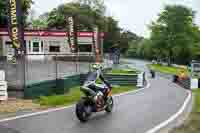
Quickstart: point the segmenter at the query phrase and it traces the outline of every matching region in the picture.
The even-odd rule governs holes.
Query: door
[[[30,54],[44,54],[44,50],[43,41],[32,41],[31,45],[30,48],[31,46],[30,50]]]

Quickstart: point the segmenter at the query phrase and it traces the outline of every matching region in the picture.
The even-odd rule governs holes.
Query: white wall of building
[[[43,36],[39,37],[35,36],[25,36],[25,38],[24,38],[26,42],[26,48],[27,54],[39,55],[42,54],[70,54],[70,48],[69,46],[67,37],[49,37]],[[81,45],[91,45],[91,48],[93,52],[92,46],[93,42],[92,40],[92,37],[79,37],[78,40],[78,44]],[[7,56],[8,50],[8,45],[7,47],[6,42],[11,42],[10,37],[8,36],[2,36],[3,50],[3,55],[6,56]],[[59,52],[50,52],[50,46],[56,47],[57,45],[59,48]],[[35,47],[34,46],[35,42],[37,44],[39,44],[39,48]],[[92,53],[90,52],[81,52],[84,53]]]

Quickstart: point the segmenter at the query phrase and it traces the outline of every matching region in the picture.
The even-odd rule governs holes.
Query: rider
[[[95,97],[99,91],[103,93],[104,97],[106,93],[111,87],[111,86],[104,78],[102,72],[102,68],[103,68],[101,64],[99,63],[94,63],[96,64],[92,64],[92,70],[89,74],[87,79],[81,88],[81,89],[87,93],[89,93],[89,95]],[[98,83],[101,82],[101,84]]]

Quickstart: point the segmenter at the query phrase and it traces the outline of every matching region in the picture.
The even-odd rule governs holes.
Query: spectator
[[[120,54],[121,56],[120,52],[120,48],[118,48],[117,51],[117,64],[120,64]]]
[[[114,64],[119,64],[120,57],[120,53],[119,42],[117,43],[113,46],[113,56]]]

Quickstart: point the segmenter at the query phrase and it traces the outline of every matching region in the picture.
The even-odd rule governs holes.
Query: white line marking
[[[147,131],[146,133],[156,133],[157,132],[169,124],[177,118],[179,117],[177,116],[180,116],[184,111],[190,100],[191,100],[192,94],[189,90],[188,92],[188,95],[184,103],[178,112],[172,116],[167,120],[161,123],[155,127]]]
[[[148,83],[146,87],[138,89],[139,90],[136,90],[128,92],[122,93],[115,95],[113,96],[115,97],[119,97],[125,95],[138,93],[139,92],[150,87],[150,83]]]
[[[0,120],[0,123],[13,120],[18,119],[22,119],[23,118],[35,116],[44,114],[57,111],[63,110],[69,108],[71,108],[75,105],[70,105],[72,106],[63,107],[59,108],[51,109],[44,111],[33,113],[22,115],[14,117],[12,117]]]
[[[0,123],[14,120],[19,119],[28,118],[26,117],[31,117],[39,115],[41,115],[49,113],[63,110],[71,108],[75,106],[75,103],[74,105],[66,106],[68,107],[63,107],[52,109],[51,109],[44,111],[33,113],[22,115],[14,117],[7,118],[0,120]],[[118,95],[114,95],[114,97],[117,97],[129,94],[133,94],[138,93],[138,92],[150,87],[150,85],[148,82],[147,86],[138,90],[133,91],[119,94]]]

